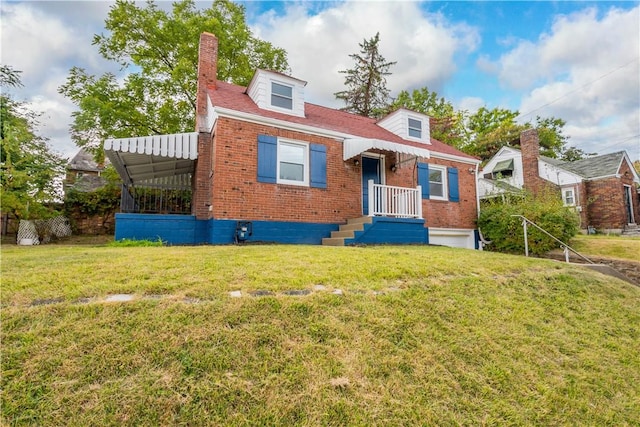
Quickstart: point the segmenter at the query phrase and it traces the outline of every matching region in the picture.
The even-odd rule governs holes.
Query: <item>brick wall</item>
[[[625,201],[625,184],[631,186],[632,200],[635,219],[635,223],[639,223],[640,219],[639,211],[640,205],[633,181],[633,175],[628,164],[624,161],[620,170],[620,178],[616,177],[607,178],[586,182],[586,186],[589,224],[601,230],[607,230],[611,229],[616,230],[623,229],[628,223]]]
[[[198,159],[196,160],[192,192],[192,213],[199,219],[208,219],[212,217],[210,207],[212,203],[211,199],[212,191],[213,152],[214,144],[211,134],[201,131],[198,135]]]
[[[423,203],[423,214],[427,222],[427,227],[458,228],[476,228],[477,210],[475,178],[475,166],[444,160],[429,159],[428,163],[434,163],[445,166],[458,168],[459,190],[460,201],[456,203],[436,200],[425,200]],[[468,169],[473,169],[474,173],[470,173]]]
[[[216,127],[214,142],[212,197],[213,217],[217,219],[229,219],[333,223],[342,222],[362,215],[361,198],[361,167],[352,160],[342,161],[342,142],[335,139],[305,134],[273,127],[223,118],[219,118]],[[272,184],[257,182],[257,138],[258,134],[263,134],[323,145],[327,147],[327,188],[323,189],[290,185]],[[475,228],[476,210],[475,182],[474,175],[468,172],[470,165],[432,159],[427,159],[428,163],[459,168],[460,203],[423,200],[423,209],[429,227]],[[387,152],[385,164],[386,184],[415,188],[417,180],[414,161],[402,163],[395,173],[390,167],[398,161],[395,154]]]
[[[589,224],[588,209],[588,200],[586,183],[584,182],[577,185],[576,187],[577,201],[577,205],[581,207],[581,211],[579,212],[580,218],[580,228],[586,229]]]
[[[626,162],[623,162],[619,171],[620,175],[621,184],[628,185],[631,189],[631,196],[634,216],[634,220],[635,224],[640,224],[640,196],[637,191],[637,186],[633,179],[633,172],[630,165]]]
[[[596,227],[598,229],[620,229],[626,224],[623,194],[623,186],[618,178],[609,178],[586,182],[588,210],[588,217],[589,225]]]

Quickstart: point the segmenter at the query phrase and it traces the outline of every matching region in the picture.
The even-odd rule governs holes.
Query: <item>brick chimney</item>
[[[535,194],[542,189],[544,184],[539,175],[538,163],[539,153],[539,139],[537,129],[528,129],[520,134],[520,145],[522,156],[522,162],[524,185],[524,189]]]
[[[204,32],[200,36],[198,68],[197,98],[196,113],[199,121],[201,116],[206,116],[207,112],[207,88],[216,88],[217,72],[218,46],[218,40],[213,34]]]
[[[207,119],[208,89],[216,89],[218,49],[218,40],[213,34],[204,32],[200,37],[198,66],[196,112],[196,129],[198,133],[198,158],[195,165],[194,178],[192,182],[192,213],[196,215],[197,219],[208,219],[212,217],[212,212],[211,208],[212,202],[213,150],[214,141],[207,125]]]

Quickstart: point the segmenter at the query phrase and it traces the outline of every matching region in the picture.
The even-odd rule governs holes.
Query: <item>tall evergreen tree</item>
[[[346,74],[345,81],[346,90],[334,93],[335,97],[344,101],[346,105],[342,110],[370,117],[377,117],[385,111],[389,100],[389,91],[386,86],[386,76],[390,75],[389,68],[397,62],[387,62],[379,52],[379,32],[374,37],[360,44],[360,54],[353,54],[349,55],[355,62],[354,68],[340,71],[340,73]]]

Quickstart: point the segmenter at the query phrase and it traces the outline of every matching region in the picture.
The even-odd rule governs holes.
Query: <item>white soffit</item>
[[[126,138],[106,139],[104,143],[105,153],[118,172],[121,178],[128,184],[140,184],[146,181],[158,178],[170,177],[193,173],[197,154],[197,148],[198,132]]]
[[[349,138],[344,140],[343,149],[343,160],[347,160],[371,149],[376,149],[412,155],[424,158],[430,158],[430,151],[427,149],[377,139],[355,138]]]

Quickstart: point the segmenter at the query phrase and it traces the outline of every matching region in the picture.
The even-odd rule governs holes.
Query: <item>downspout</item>
[[[480,201],[478,188],[479,172],[479,163],[477,163],[475,170],[475,183],[476,197],[477,217],[477,221],[476,225],[477,229],[475,232],[476,234],[475,238],[478,240],[476,244],[477,244],[479,250],[483,250],[483,240],[480,234],[478,222],[480,215]]]
[[[478,187],[479,166],[479,163],[476,164],[475,173],[475,184],[476,196],[477,212],[477,216],[479,220],[480,212],[480,201]]]

